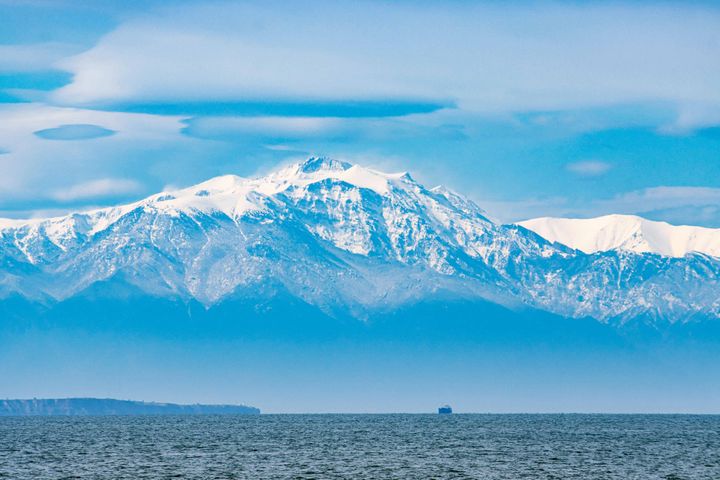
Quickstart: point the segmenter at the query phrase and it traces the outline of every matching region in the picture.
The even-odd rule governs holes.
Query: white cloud
[[[612,167],[609,163],[597,160],[587,160],[585,161],[574,162],[566,165],[566,169],[571,172],[580,176],[587,177],[595,177],[603,175],[609,171]]]
[[[323,136],[341,131],[345,128],[345,123],[342,119],[330,117],[291,117],[269,116],[259,116],[255,117],[204,117],[193,119],[188,122],[189,130],[194,134],[211,136],[212,135],[259,135],[290,136],[294,138],[303,138]]]
[[[689,133],[699,128],[720,125],[720,104],[690,103],[692,104],[680,104],[677,117],[674,122],[666,125],[662,125],[658,130],[662,133],[674,135],[681,135]]]
[[[471,3],[438,4],[380,3],[304,3],[295,7],[269,2],[261,6],[222,4],[166,12],[147,19],[127,22],[101,40],[95,47],[62,63],[75,77],[73,83],[59,90],[54,99],[71,104],[92,104],[145,101],[244,99],[248,100],[427,99],[433,100],[456,99],[463,108],[479,111],[496,111],[570,108],[638,102],[665,102],[707,109],[720,107],[720,90],[715,82],[720,76],[720,10],[696,5],[571,4],[478,5]]]
[[[496,220],[503,223],[508,223],[546,216],[565,216],[566,210],[568,206],[568,200],[564,197],[556,196],[558,197],[532,198],[513,200],[476,199],[476,203],[490,214]]]
[[[288,152],[292,152],[305,153],[305,151],[302,151],[298,152],[298,148],[287,145],[279,144],[267,144],[269,145],[264,145],[264,149],[265,148],[272,151]]]
[[[619,213],[639,213],[657,210],[673,209],[683,207],[701,207],[714,204],[720,204],[720,188],[685,186],[658,186],[629,192],[618,195],[610,199],[594,201],[592,205],[595,210]]]
[[[51,193],[50,197],[55,200],[64,202],[121,196],[137,193],[143,188],[139,183],[133,180],[112,178],[104,178],[89,181],[73,185],[69,187],[55,190]]]
[[[0,73],[11,72],[32,72],[53,69],[55,63],[64,58],[77,53],[81,50],[78,46],[69,44],[53,42],[48,43],[0,45]]]
[[[264,116],[242,117],[197,117],[185,121],[187,127],[183,130],[189,135],[201,138],[230,139],[250,138],[261,139],[299,141],[328,141],[353,138],[368,141],[409,138],[428,137],[458,138],[464,135],[462,126],[455,123],[452,115],[448,116],[442,110],[427,114],[406,115],[398,117],[365,118],[347,117],[308,117]]]
[[[70,183],[83,183],[99,178],[105,178],[147,176],[148,162],[139,163],[138,152],[151,152],[161,146],[166,149],[171,147],[176,148],[191,144],[191,140],[178,133],[182,125],[179,118],[53,107],[39,104],[0,104],[0,136],[2,147],[7,153],[0,155],[0,205],[22,200],[27,202],[50,197],[48,192],[61,191]],[[100,124],[118,133],[114,136],[100,138],[54,142],[37,137],[33,132],[69,124]]]

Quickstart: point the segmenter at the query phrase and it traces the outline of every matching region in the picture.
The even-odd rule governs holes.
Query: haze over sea
[[[375,415],[330,415],[260,415],[56,417],[0,417],[0,478],[13,480],[86,479],[248,479],[253,478],[341,479],[416,478],[539,479],[667,479],[720,479],[720,415],[521,415],[465,414],[448,416],[401,414]]]

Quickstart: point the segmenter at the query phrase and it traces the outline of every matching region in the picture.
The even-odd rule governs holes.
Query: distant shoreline
[[[0,416],[87,416],[110,415],[178,415],[239,414],[258,415],[262,412],[256,407],[241,405],[227,405],[181,404],[95,398],[60,398],[58,399],[12,399],[0,400]]]

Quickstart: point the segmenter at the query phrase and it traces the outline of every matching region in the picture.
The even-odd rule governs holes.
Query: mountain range
[[[241,304],[257,313],[280,303],[318,311],[329,318],[369,319],[430,301],[480,302],[516,312],[544,312],[567,318],[588,318],[617,327],[640,324],[660,328],[677,324],[717,321],[720,311],[720,230],[672,225],[631,216],[613,215],[592,219],[536,219],[514,224],[495,224],[476,203],[443,187],[427,188],[406,173],[388,174],[330,158],[312,158],[255,179],[226,175],[187,188],[159,193],[134,203],[47,219],[0,220],[0,307],[6,316],[19,317],[51,311],[80,298],[100,302],[125,298],[162,299],[208,312]]]

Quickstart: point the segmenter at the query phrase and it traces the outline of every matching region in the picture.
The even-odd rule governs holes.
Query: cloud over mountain
[[[463,3],[396,4],[315,2],[279,9],[272,1],[261,5],[194,6],[181,11],[168,9],[158,15],[124,23],[89,50],[60,63],[75,75],[72,83],[55,92],[55,100],[68,104],[107,105],[149,101],[203,100],[207,101],[248,100],[403,100],[422,99],[433,101],[456,100],[462,108],[478,111],[519,111],[584,107],[629,102],[665,102],[707,110],[720,109],[720,94],[706,79],[720,76],[720,63],[717,53],[719,12],[698,6],[679,7],[620,4],[555,5],[517,4],[512,7]],[[143,45],[143,55],[137,55],[137,44]]]

